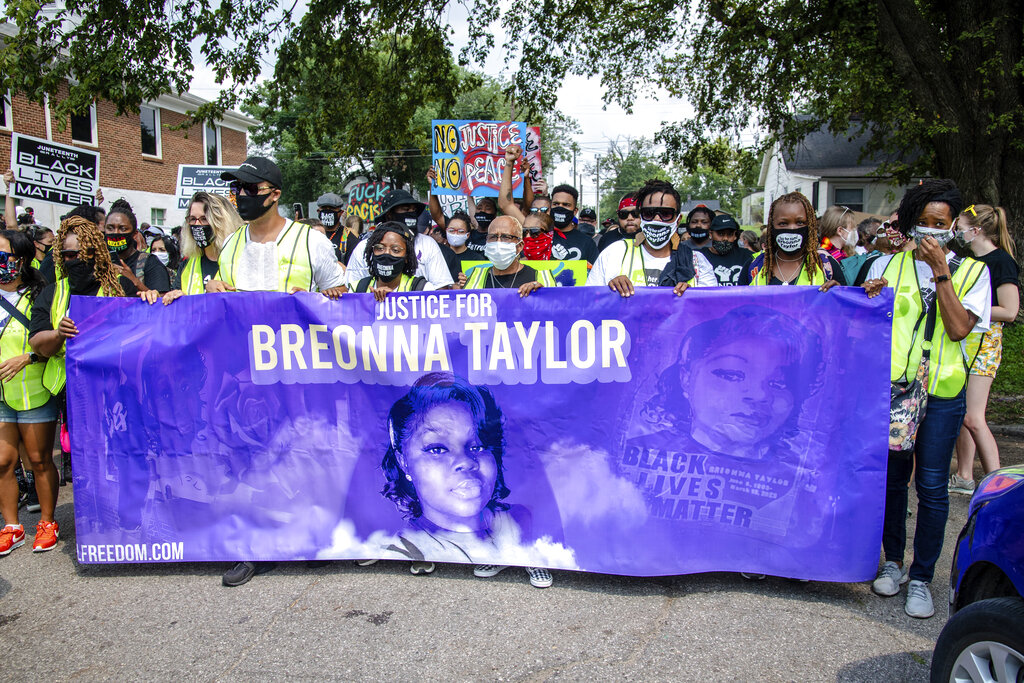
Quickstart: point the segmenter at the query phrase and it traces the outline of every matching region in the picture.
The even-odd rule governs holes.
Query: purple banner
[[[68,382],[79,562],[83,563],[384,558],[537,566],[630,575],[666,575],[713,571],[742,571],[818,580],[859,581],[874,576],[880,543],[889,421],[889,350],[891,294],[868,300],[860,289],[770,288],[691,289],[679,298],[666,289],[640,288],[632,298],[575,288],[545,288],[521,300],[515,291],[450,291],[391,295],[380,305],[369,295],[346,295],[334,303],[317,294],[228,294],[185,297],[166,307],[127,299],[73,298],[71,314],[82,333],[68,344]]]

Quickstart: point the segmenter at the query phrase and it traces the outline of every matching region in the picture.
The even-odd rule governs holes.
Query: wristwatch
[[[34,364],[35,363],[41,362],[41,357],[37,354],[34,352],[29,353],[30,359],[30,363]]]
[[[936,277],[935,276],[935,280],[936,284],[943,281],[949,281],[951,276],[944,274]]]

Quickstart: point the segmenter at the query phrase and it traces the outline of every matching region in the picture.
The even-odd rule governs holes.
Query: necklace
[[[498,276],[494,275],[493,268],[488,274],[490,278],[494,285],[498,288],[515,288],[516,280],[518,276],[524,269],[522,268],[514,273],[510,284],[508,286],[502,285],[498,279]]]
[[[792,261],[787,261],[783,259],[779,259],[778,268],[779,275],[783,286],[790,285],[794,279],[798,276],[801,268],[801,264],[799,259]],[[790,275],[785,275],[782,266],[782,262],[797,263],[795,271]]]

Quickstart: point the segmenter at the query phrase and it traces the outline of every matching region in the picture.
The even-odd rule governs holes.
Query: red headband
[[[618,208],[619,210],[631,208],[635,208],[637,205],[636,201],[634,197],[626,197],[621,200]]]

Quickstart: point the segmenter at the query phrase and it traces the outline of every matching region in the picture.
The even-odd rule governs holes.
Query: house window
[[[220,135],[220,128],[217,126],[208,122],[204,126],[204,137],[205,161],[207,165],[221,165]]]
[[[141,106],[140,110],[141,146],[142,154],[157,157],[161,156],[160,118],[159,109],[151,107]]]
[[[163,226],[165,219],[165,209],[161,208],[151,208],[151,225],[158,226]]]
[[[71,132],[73,141],[90,145],[97,145],[96,124],[96,106],[94,102],[84,114],[72,114],[70,118],[71,120]]]
[[[0,119],[0,128],[10,130],[13,128],[12,113],[10,94],[8,93],[2,98],[2,119]]]
[[[834,191],[834,204],[846,207],[854,211],[863,212],[864,208],[864,192],[863,188],[836,188]]]

